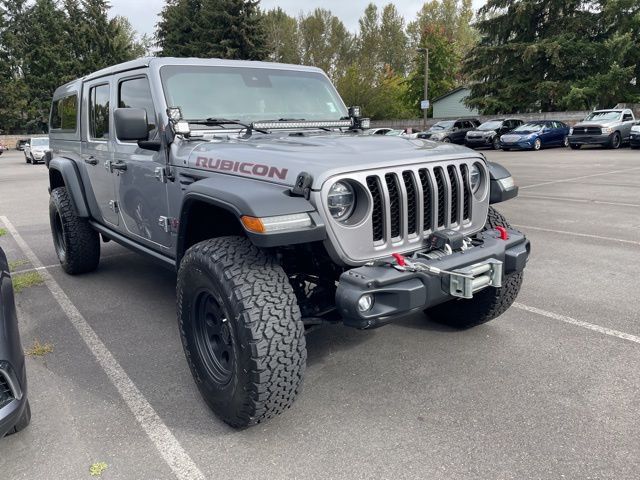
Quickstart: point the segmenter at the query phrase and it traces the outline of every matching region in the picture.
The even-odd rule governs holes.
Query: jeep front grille
[[[0,408],[4,407],[14,399],[14,395],[9,385],[8,381],[0,371]]]
[[[443,228],[454,228],[471,221],[472,207],[471,189],[469,183],[469,167],[465,164],[451,164],[444,168],[439,166],[432,169],[424,168],[405,170],[401,172],[393,172],[368,176],[366,180],[367,187],[373,199],[372,218],[372,239],[374,243],[389,241],[394,243],[397,239],[419,235]],[[421,212],[421,222],[419,222],[418,212]]]

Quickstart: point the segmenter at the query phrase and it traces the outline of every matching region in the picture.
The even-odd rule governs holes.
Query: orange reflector
[[[246,229],[252,232],[259,233],[264,233],[267,232],[261,219],[259,218],[248,216],[241,216],[241,220],[243,224]]]

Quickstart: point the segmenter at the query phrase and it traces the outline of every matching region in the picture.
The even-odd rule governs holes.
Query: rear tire
[[[30,164],[31,162],[30,158],[25,154],[25,163]]]
[[[442,141],[444,143],[451,143],[451,139],[449,137],[445,137]]]
[[[241,237],[222,237],[197,243],[187,251],[180,265],[177,286],[178,319],[185,355],[195,381],[205,401],[218,417],[233,427],[240,428],[257,424],[282,412],[290,407],[301,389],[306,362],[306,349],[304,329],[296,297],[284,271],[272,256],[266,254]]]
[[[500,141],[498,137],[497,136],[493,139],[492,144],[492,146],[493,150],[499,150],[500,148]]]
[[[96,269],[99,263],[100,255],[100,241],[98,233],[90,226],[87,219],[78,217],[76,213],[70,197],[65,187],[58,187],[51,192],[49,211],[50,221],[55,250],[63,270],[67,273],[72,275],[90,272]]]
[[[572,150],[579,150],[581,147],[582,146],[578,144],[574,144],[570,143],[569,145]]]
[[[523,272],[506,277],[501,288],[488,287],[475,294],[472,299],[456,299],[434,307],[425,311],[429,318],[437,322],[459,329],[467,329],[491,321],[505,312],[514,302],[522,285]],[[485,230],[492,230],[499,226],[511,228],[505,217],[492,207],[489,207],[489,213],[485,226]]]
[[[17,433],[23,430],[30,424],[31,416],[31,411],[29,402],[27,399],[22,415],[18,421],[11,430],[7,431],[7,436]]]

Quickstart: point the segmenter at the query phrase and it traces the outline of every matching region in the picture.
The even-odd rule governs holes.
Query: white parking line
[[[640,167],[632,167],[634,168],[612,171],[587,175],[570,178],[551,181],[530,185],[522,186],[521,185],[520,190],[532,188],[542,186],[560,183],[572,182],[572,181],[601,176],[619,173],[623,173],[640,169]]]
[[[579,203],[594,204],[614,206],[622,206],[629,207],[640,208],[640,204],[613,202],[602,201],[598,200],[584,199],[561,197],[556,196],[534,195],[519,195],[518,198],[526,198],[548,200],[554,200],[564,202],[572,202]]]
[[[38,267],[23,269],[18,269],[10,271],[13,274],[18,274],[44,270],[52,268],[58,268],[61,266],[58,262],[57,264],[45,265]],[[131,255],[135,255],[135,253],[129,252],[122,252],[124,253],[119,253],[108,255],[102,255],[101,260],[113,258],[122,256]]]
[[[574,232],[537,227],[526,225],[516,224],[515,227],[520,228],[526,230],[534,230],[575,236],[609,241],[635,245],[640,245],[640,241],[629,240],[612,237],[601,236],[597,235]]]
[[[66,294],[43,265],[35,254],[10,222],[5,216],[0,216],[1,220],[16,242],[33,266],[41,271],[45,283],[60,306],[110,380],[116,388],[130,410],[177,478],[181,480],[206,479],[203,474],[156,412],[148,401],[136,386]]]
[[[584,328],[606,335],[615,337],[640,344],[640,337],[638,336],[593,324],[566,316],[522,304],[515,302],[512,306],[516,308],[549,318]]]

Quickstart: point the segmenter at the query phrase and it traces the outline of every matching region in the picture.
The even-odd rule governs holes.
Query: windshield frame
[[[320,70],[303,68],[298,69],[292,68],[284,68],[269,64],[265,66],[258,65],[202,64],[172,64],[161,65],[158,70],[159,84],[164,101],[168,107],[181,107],[185,120],[195,122],[212,118],[223,117],[235,120],[248,124],[273,124],[273,128],[293,128],[310,126],[321,123],[326,124],[336,123],[335,128],[346,127],[346,120],[352,121],[349,117],[349,111],[341,96],[327,75]],[[301,119],[293,118],[289,119],[293,114],[289,112],[280,112],[281,116],[276,112],[265,112],[264,116],[260,118],[256,115],[238,115],[239,111],[227,116],[224,112],[216,112],[213,107],[204,118],[195,118],[183,109],[183,105],[171,105],[170,87],[167,82],[172,69],[177,69],[178,73],[192,72],[196,74],[200,71],[204,73],[208,70],[231,71],[235,69],[248,71],[255,70],[261,70],[268,71],[285,76],[305,76],[320,82],[326,89],[328,96],[336,109],[335,119]],[[214,125],[208,126],[201,125],[198,129],[209,129],[242,130],[246,127],[230,125],[218,126]],[[280,118],[289,120],[280,122]],[[295,117],[302,117],[302,115],[295,115]]]

